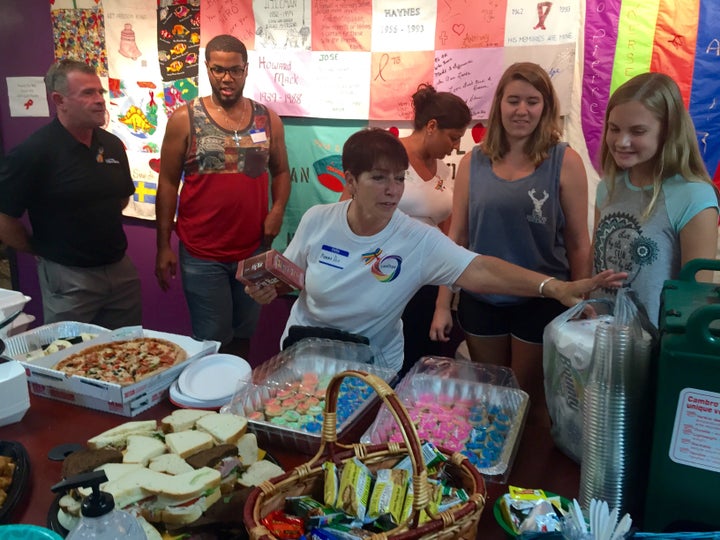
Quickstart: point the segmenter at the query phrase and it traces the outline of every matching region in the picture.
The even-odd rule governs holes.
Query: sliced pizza
[[[54,368],[65,373],[123,385],[133,384],[182,362],[187,359],[187,353],[182,347],[168,340],[157,338],[144,337],[130,340],[116,341],[92,346],[67,357],[58,363]]]

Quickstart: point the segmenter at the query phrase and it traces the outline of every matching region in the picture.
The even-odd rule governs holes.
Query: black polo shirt
[[[94,130],[91,146],[87,147],[72,136],[57,119],[34,133],[0,162],[0,212],[19,218],[27,209],[32,227],[32,246],[36,254],[64,265],[89,267],[115,263],[123,257],[127,247],[127,241],[122,224],[121,212],[126,199],[135,192],[124,147],[119,138],[100,128]]]

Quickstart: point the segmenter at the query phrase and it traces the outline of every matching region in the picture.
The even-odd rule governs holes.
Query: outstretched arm
[[[507,294],[528,297],[544,297],[556,299],[566,306],[572,306],[583,300],[586,294],[601,287],[616,288],[622,285],[623,280],[627,277],[627,273],[610,270],[606,270],[593,277],[574,281],[565,282],[515,265],[495,257],[478,255],[471,262],[455,283],[455,285],[473,292],[485,294]],[[539,287],[544,283],[541,291]]]

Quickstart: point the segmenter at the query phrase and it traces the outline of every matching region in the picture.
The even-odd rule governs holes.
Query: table
[[[42,397],[31,395],[31,406],[21,422],[0,428],[0,440],[18,441],[27,449],[31,463],[31,478],[28,485],[28,493],[12,514],[12,522],[46,526],[48,510],[55,497],[49,488],[61,480],[61,462],[48,460],[48,452],[57,446],[68,443],[85,443],[89,437],[129,420],[139,420],[160,419],[176,408],[167,399],[135,417],[129,418],[85,408]],[[556,449],[550,437],[547,419],[531,407],[516,458],[507,484],[532,488],[542,488],[569,498],[577,497],[579,482],[579,466]],[[495,500],[508,490],[506,484],[487,483],[488,499],[478,529],[478,538],[485,540],[505,539],[506,535],[494,519],[492,509]],[[285,469],[289,469],[308,461],[308,457],[284,448],[264,448],[273,455]]]

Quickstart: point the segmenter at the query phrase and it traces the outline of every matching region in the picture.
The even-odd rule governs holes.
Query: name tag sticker
[[[250,130],[250,134],[251,140],[255,143],[262,143],[267,141],[267,136],[265,130],[255,129]]]
[[[327,245],[322,245],[321,251],[318,262],[331,267],[340,269],[344,269],[349,256],[349,252],[345,250]]]

